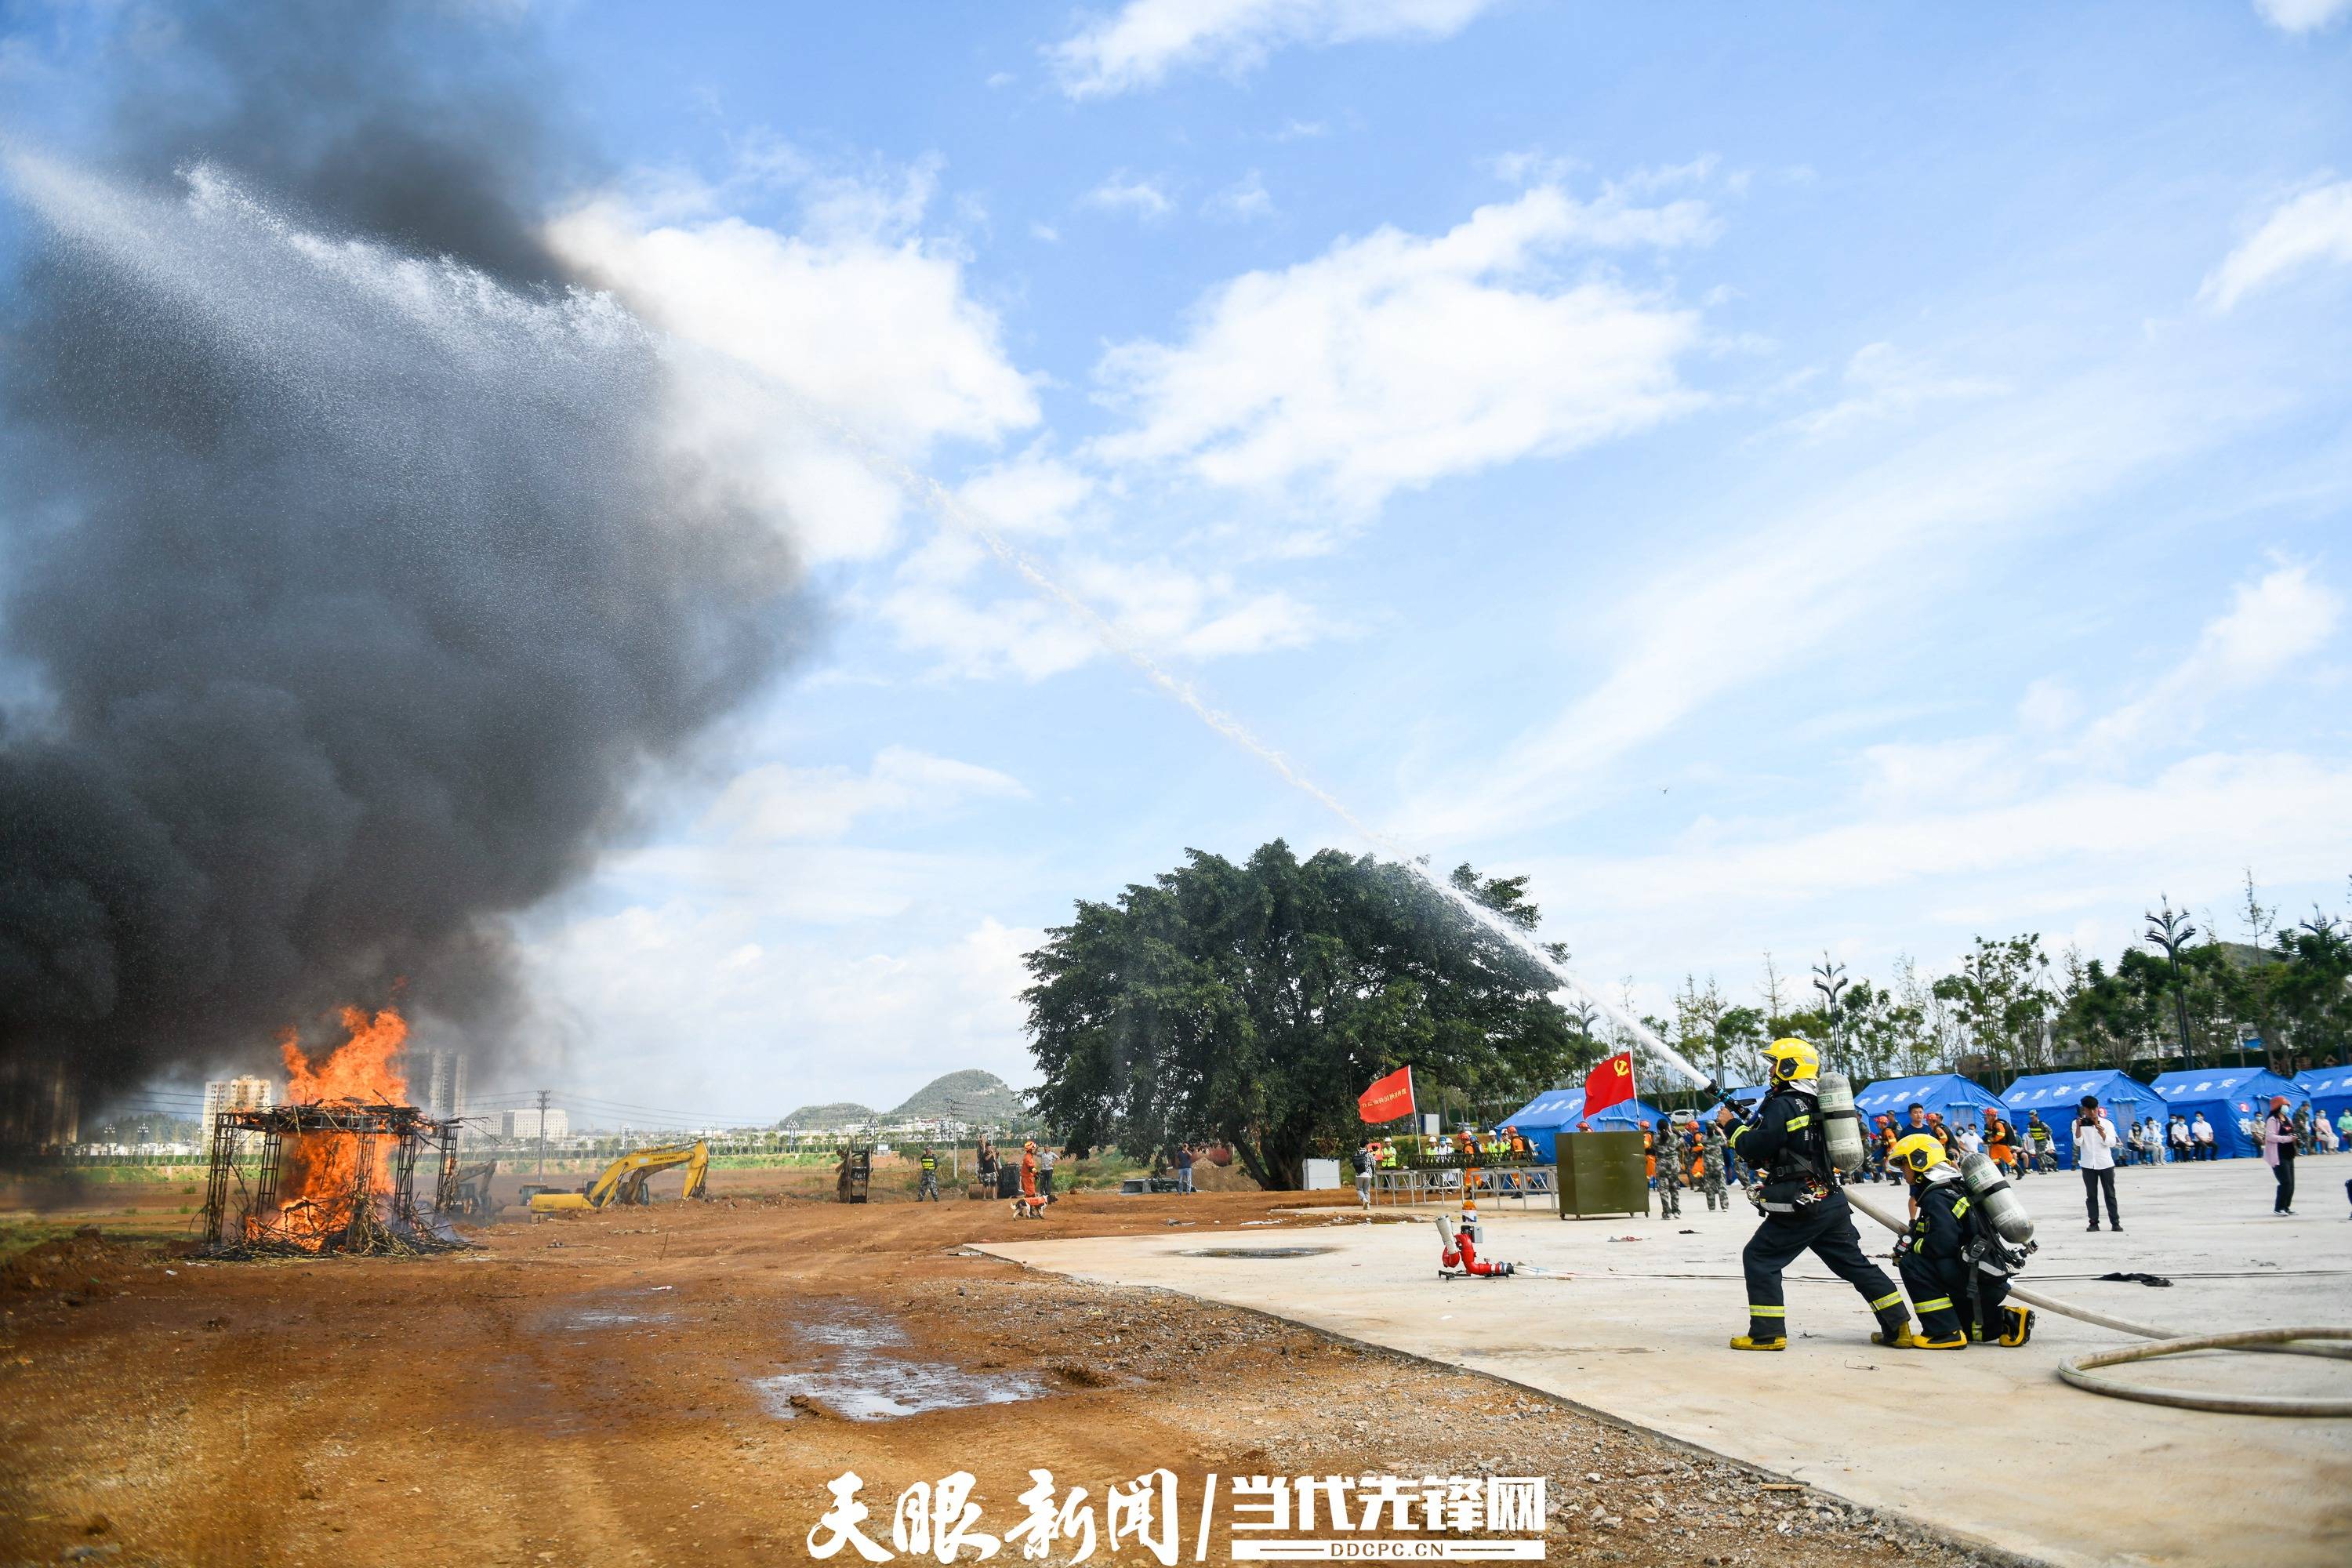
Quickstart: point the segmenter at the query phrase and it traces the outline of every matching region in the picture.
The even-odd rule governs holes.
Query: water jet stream
[[[1639,1046],[1698,1087],[1713,1082],[1638,1018],[1572,973],[1528,933],[1433,872],[1426,857],[1418,855],[1366,823],[1333,795],[1300,773],[1283,753],[1233,717],[1209,704],[1092,606],[1064,587],[1032,558],[970,510],[940,481],[874,446],[832,415],[795,398],[805,412],[826,426],[876,469],[922,500],[934,513],[976,538],[1037,593],[1064,609],[1108,650],[1117,655],[1215,732],[1260,761],[1286,784],[1316,801],[1371,847],[1389,855],[1466,916],[1538,963],[1559,983],[1559,987],[1589,1003],[1633,1037]]]

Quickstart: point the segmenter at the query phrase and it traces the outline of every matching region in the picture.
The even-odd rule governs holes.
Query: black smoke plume
[[[0,720],[0,1131],[41,1136],[40,1100],[62,1084],[84,1102],[152,1076],[266,1056],[272,1037],[340,1005],[405,1000],[489,1047],[512,1005],[503,921],[583,875],[657,773],[781,666],[804,617],[778,532],[666,443],[660,345],[611,302],[574,292],[538,237],[546,205],[592,172],[523,37],[488,7],[233,3],[148,16],[120,82],[116,141],[94,164],[16,157],[5,184],[30,246],[5,297],[11,317],[0,397],[0,647],[9,700]]]

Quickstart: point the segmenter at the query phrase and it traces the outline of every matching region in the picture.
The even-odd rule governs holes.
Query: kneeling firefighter
[[[1735,1350],[1780,1351],[1786,1348],[1782,1270],[1807,1249],[1864,1297],[1888,1343],[1908,1336],[1909,1319],[1901,1290],[1863,1253],[1849,1202],[1835,1183],[1830,1148],[1828,1118],[1843,1117],[1839,1136],[1855,1167],[1860,1160],[1859,1129],[1843,1126],[1853,1119],[1850,1090],[1836,1078],[1841,1104],[1826,1110],[1818,1102],[1822,1087],[1818,1050],[1805,1039],[1777,1039],[1768,1049],[1773,1083],[1750,1121],[1732,1130],[1729,1147],[1761,1177],[1755,1194],[1765,1219],[1742,1252],[1750,1320],[1748,1332],[1729,1341]],[[1718,1125],[1737,1120],[1727,1105],[1717,1115]]]
[[[1936,1137],[1923,1133],[1905,1137],[1896,1146],[1896,1161],[1908,1178],[1916,1212],[1909,1231],[1897,1241],[1894,1257],[1920,1322],[1919,1334],[1879,1342],[1927,1350],[1958,1350],[1990,1338],[2010,1348],[2024,1344],[2032,1334],[2032,1309],[2004,1305],[2012,1275],[2021,1268],[2031,1248],[2031,1223],[1990,1159],[1979,1153],[1968,1157],[1985,1168],[1971,1172],[1953,1163]]]

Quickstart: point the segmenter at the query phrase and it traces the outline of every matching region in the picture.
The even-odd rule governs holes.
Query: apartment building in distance
[[[551,1107],[544,1112],[544,1127],[541,1123],[542,1113],[534,1108],[500,1112],[500,1136],[508,1140],[535,1140],[542,1136],[551,1141],[563,1139],[569,1135],[568,1110]]]
[[[275,1102],[277,1089],[272,1080],[254,1076],[243,1076],[232,1079],[209,1081],[205,1085],[204,1104],[200,1125],[204,1136],[210,1137],[217,1116],[224,1111],[270,1109]]]
[[[461,1118],[467,1114],[467,1064],[464,1054],[452,1050],[427,1050],[412,1055],[410,1091],[429,1117],[445,1121]]]

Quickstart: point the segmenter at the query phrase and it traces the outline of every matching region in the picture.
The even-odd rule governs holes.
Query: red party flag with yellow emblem
[[[1635,1091],[1632,1053],[1628,1051],[1605,1058],[1590,1071],[1585,1081],[1585,1102],[1582,1114],[1588,1118],[1611,1106],[1635,1099]]]

